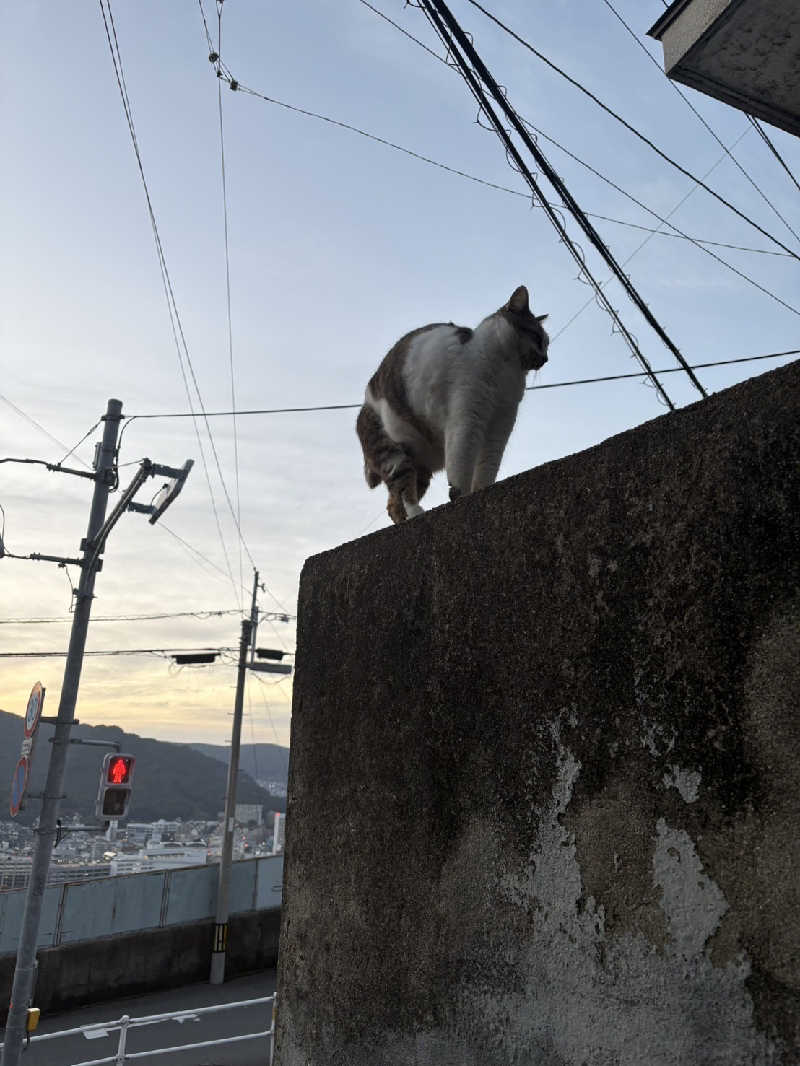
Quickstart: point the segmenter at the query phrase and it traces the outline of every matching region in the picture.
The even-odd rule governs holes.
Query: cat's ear
[[[546,314],[542,315],[534,316],[537,322],[541,323],[545,321],[549,316],[549,314]]]
[[[529,311],[529,295],[526,286],[519,286],[510,297],[507,305],[507,310],[518,313]]]

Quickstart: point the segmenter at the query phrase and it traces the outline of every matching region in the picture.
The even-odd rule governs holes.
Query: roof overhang
[[[670,78],[701,91],[795,135],[800,135],[800,4],[795,0],[675,0],[647,33],[663,44],[665,71]]]

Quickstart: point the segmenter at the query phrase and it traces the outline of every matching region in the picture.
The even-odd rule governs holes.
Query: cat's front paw
[[[462,495],[462,490],[456,487],[457,486],[450,485],[449,490],[449,500],[453,501],[458,498]]]

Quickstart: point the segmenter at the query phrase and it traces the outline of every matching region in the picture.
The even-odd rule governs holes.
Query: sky
[[[192,370],[207,412],[356,403],[383,355],[404,332],[433,320],[474,326],[524,282],[536,314],[549,313],[550,361],[529,384],[541,385],[639,370],[606,313],[593,303],[571,322],[591,294],[543,212],[524,197],[484,186],[346,129],[222,85],[231,311],[229,344],[218,86],[196,0],[114,0],[112,11],[138,143]],[[145,200],[98,3],[48,4],[31,0],[6,9],[0,82],[4,155],[0,214],[0,456],[60,461],[88,432],[69,464],[90,464],[108,398],[119,398],[125,415],[188,413],[189,407]],[[143,456],[170,465],[196,460],[183,492],[158,525],[127,513],[109,537],[86,649],[235,648],[256,565],[265,587],[258,605],[290,619],[261,624],[259,645],[294,651],[299,574],[306,558],[387,526],[384,490],[368,491],[350,410],[209,418],[213,439],[189,418],[137,418],[126,424],[119,457],[122,488]],[[242,87],[344,123],[488,182],[525,192],[495,136],[476,123],[476,108],[460,77],[359,0],[224,1],[221,58]],[[647,56],[662,57],[646,31],[665,8],[660,0],[621,0],[615,5],[636,35],[632,38],[603,0],[494,0],[492,11],[679,161],[793,250],[800,244]],[[520,114],[653,210],[670,218],[685,234],[754,250],[712,249],[788,304],[800,304],[800,265],[675,170],[464,0],[450,5]],[[594,221],[649,305],[691,364],[798,348],[797,315],[683,239],[646,233],[653,217],[544,139],[539,143],[584,210],[628,223]],[[229,654],[213,666],[177,668],[163,655],[86,656],[76,714],[83,723],[107,723],[164,740],[225,743],[230,733],[236,671]],[[46,713],[56,714],[64,658],[14,658],[35,651],[66,651],[74,567],[0,558],[0,708],[22,715],[35,680],[47,686]],[[653,388],[638,379],[527,391],[500,470],[501,479],[586,448],[665,413]],[[92,482],[36,466],[4,463],[0,465],[0,525],[8,552],[75,557],[86,531]],[[686,88],[686,96],[789,225],[800,231],[797,192],[742,113]],[[291,681],[250,675],[242,740],[289,743]],[[614,282],[606,290],[654,368],[675,367],[674,359]],[[374,0],[373,6],[442,55],[422,12],[397,0]],[[787,362],[788,358],[697,371],[709,393]],[[676,407],[700,400],[684,373],[661,378]],[[766,126],[794,174],[800,174],[800,141]],[[422,505],[446,506],[446,478],[438,475]],[[609,271],[583,241],[588,265],[602,282]],[[217,5],[203,0],[210,33],[217,47]],[[161,483],[151,481],[137,498],[146,504]],[[131,615],[196,615],[133,621]]]

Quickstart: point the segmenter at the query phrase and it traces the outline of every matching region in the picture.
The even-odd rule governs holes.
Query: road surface
[[[247,1000],[272,994],[275,989],[276,970],[269,970],[262,973],[232,980],[219,987],[201,983],[140,996],[114,1000],[65,1012],[43,1015],[36,1035],[50,1033],[119,1019],[125,1014],[134,1017]],[[233,1009],[181,1022],[171,1021],[129,1030],[126,1051],[133,1052],[170,1047],[269,1029],[272,1004],[262,1004],[255,1007]],[[33,1039],[29,1049],[23,1053],[23,1066],[71,1066],[117,1054],[119,1031],[112,1031],[106,1036],[97,1036],[95,1031],[90,1038],[82,1034],[41,1042]],[[268,1037],[233,1044],[129,1060],[132,1066],[267,1066],[269,1051]]]

